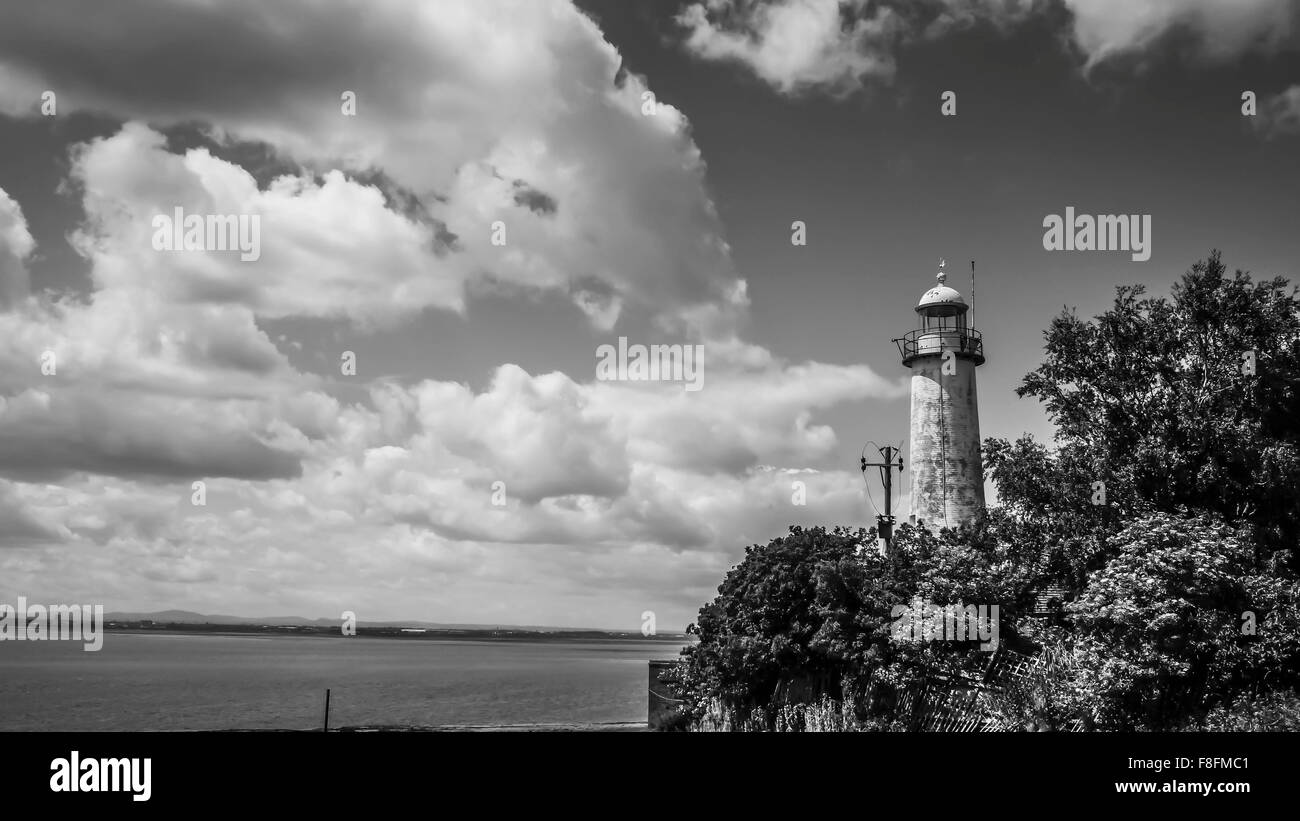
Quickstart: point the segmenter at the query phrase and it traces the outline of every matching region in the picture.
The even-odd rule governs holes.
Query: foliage
[[[975,681],[989,672],[988,655],[969,642],[902,642],[891,639],[892,608],[911,602],[1001,604],[1001,643],[1024,652],[1033,662],[998,683],[983,705],[993,722],[1012,729],[1254,729],[1296,725],[1300,710],[1300,587],[1296,546],[1300,541],[1300,300],[1281,278],[1256,283],[1240,271],[1229,278],[1217,252],[1190,269],[1167,298],[1146,298],[1141,286],[1119,288],[1112,308],[1089,322],[1063,311],[1046,331],[1043,364],[1027,375],[1017,393],[1041,400],[1058,431],[1052,448],[1031,439],[985,441],[984,460],[1000,503],[977,522],[937,533],[903,524],[887,557],[875,551],[875,532],[792,528],[789,535],[749,549],[690,629],[701,641],[686,650],[676,686],[696,727],[761,729],[916,729],[905,698],[936,682]],[[1033,596],[1047,585],[1064,585],[1074,598],[1055,619],[1031,616]]]
[[[1208,514],[1181,516],[1158,513],[1138,518],[1107,541],[1108,561],[1092,574],[1078,599],[1066,607],[1067,623],[1026,636],[1042,646],[1036,669],[1023,680],[1011,682],[998,701],[1001,717],[1040,729],[1170,730],[1199,721],[1211,713],[1221,717],[1268,692],[1300,685],[1300,614],[1297,583],[1252,572],[1253,553],[1239,535]]]
[[[1087,678],[1095,706],[1095,721],[1101,726],[1117,729],[1169,729],[1231,699],[1234,694],[1261,690],[1268,685],[1294,687],[1300,680],[1300,647],[1297,643],[1295,602],[1283,580],[1253,573],[1253,553],[1235,532],[1208,516],[1182,517],[1158,513],[1134,521],[1107,543],[1115,555],[1091,577],[1080,598],[1066,608],[1075,633],[1094,658]],[[1247,611],[1269,617],[1246,633],[1243,616]]]
[[[894,548],[887,557],[876,550],[874,531],[792,527],[787,536],[747,548],[745,559],[728,573],[715,600],[701,609],[698,622],[687,629],[700,640],[684,650],[674,689],[686,702],[685,712],[698,722],[776,728],[788,706],[832,701],[851,711],[856,729],[891,729],[900,720],[897,705],[904,692],[936,677],[978,679],[989,657],[972,642],[900,642],[891,638],[895,606],[908,607],[917,597],[936,605],[1015,602],[1026,583],[1010,541],[991,537],[997,526],[986,522],[976,528],[936,533],[904,524],[894,535]],[[1000,640],[1007,640],[1008,618],[1002,616]]]
[[[1058,456],[1054,461],[1063,488],[1101,480],[1121,516],[1145,505],[1172,512],[1182,507],[1215,512],[1231,525],[1256,528],[1255,541],[1264,552],[1292,551],[1300,537],[1300,319],[1300,299],[1284,278],[1255,282],[1241,271],[1228,277],[1217,251],[1187,272],[1173,290],[1172,299],[1143,297],[1142,286],[1120,287],[1112,308],[1090,322],[1065,311],[1047,329],[1044,362],[1026,377],[1017,393],[1042,400],[1057,429]],[[1005,489],[1014,502],[1057,514],[1060,502],[1072,509],[1070,500],[1045,498],[1046,488],[1025,488],[1003,457],[1008,445],[994,440],[990,454],[995,478],[1010,479]]]
[[[730,572],[719,589],[719,597],[701,609],[698,620],[687,629],[701,640],[683,651],[687,664],[680,682],[688,696],[687,712],[699,719],[704,715],[706,696],[716,696],[731,707],[744,710],[769,704],[778,697],[778,689],[802,689],[805,694],[823,694],[844,675],[844,669],[826,656],[813,651],[809,645],[823,623],[816,612],[817,570],[824,565],[834,565],[852,556],[860,540],[846,531],[791,528],[788,537],[774,539],[766,547],[748,547],[745,559]]]
[[[1279,732],[1283,731],[1292,732],[1300,731],[1300,694],[1277,691],[1258,698],[1240,697],[1231,704],[1215,707],[1206,717],[1183,728],[1192,731],[1232,732],[1265,731]]]
[[[987,705],[994,724],[1008,730],[1051,731],[1093,729],[1091,694],[1086,686],[1085,672],[1071,633],[1058,626],[1037,624],[1031,621],[1021,626],[1026,638],[1039,648],[1029,667],[1018,675],[1003,676],[1000,688],[993,692]]]

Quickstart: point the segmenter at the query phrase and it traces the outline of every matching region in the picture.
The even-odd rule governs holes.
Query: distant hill
[[[131,612],[110,612],[105,614],[104,621],[137,622],[147,620],[160,623],[293,626],[333,627],[341,624],[341,619],[309,619],[296,616],[246,617],[218,614],[204,614],[182,610],[167,610],[147,613]],[[439,623],[416,621],[389,621],[383,622],[357,621],[357,627],[380,628],[402,628],[444,630],[514,630],[546,633],[550,632],[637,633],[636,629],[613,630],[598,628],[578,628],[530,625]],[[684,633],[659,631],[657,635],[661,637],[679,637]]]

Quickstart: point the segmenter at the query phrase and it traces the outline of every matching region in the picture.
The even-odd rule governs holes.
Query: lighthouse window
[[[924,332],[957,331],[965,331],[967,327],[965,314],[957,314],[953,316],[937,316],[923,315],[922,320],[922,328]]]

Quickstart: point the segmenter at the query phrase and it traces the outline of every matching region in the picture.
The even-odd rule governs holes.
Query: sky
[[[682,631],[750,544],[765,543],[794,524],[867,526],[875,519],[856,465],[865,442],[906,442],[909,378],[891,341],[915,326],[914,306],[945,259],[949,283],[970,298],[970,262],[977,261],[973,324],[983,332],[987,361],[978,371],[982,436],[1052,438],[1042,407],[1013,391],[1041,358],[1043,330],[1062,308],[1090,317],[1106,309],[1117,285],[1140,283],[1159,296],[1215,248],[1230,268],[1294,278],[1300,243],[1300,5],[1290,0],[825,0],[609,2],[137,0],[0,3],[0,598],[243,614],[591,627]],[[1124,250],[1056,251],[1043,247],[1045,217],[1076,213],[1149,215],[1151,256],[1142,262]],[[701,345],[703,385],[597,379],[598,349],[618,342]],[[160,251],[154,218],[187,213],[257,215],[261,242],[255,261],[229,251]]]

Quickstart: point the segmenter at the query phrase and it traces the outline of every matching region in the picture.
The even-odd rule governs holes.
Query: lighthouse
[[[968,306],[958,291],[946,285],[946,276],[941,259],[936,285],[925,292],[917,305],[918,327],[896,340],[903,365],[911,370],[910,443],[910,519],[932,528],[955,527],[974,518],[985,506],[975,369],[985,361],[981,334],[968,323]]]

